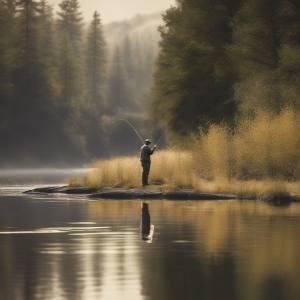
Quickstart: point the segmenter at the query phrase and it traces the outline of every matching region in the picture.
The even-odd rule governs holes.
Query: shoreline
[[[243,196],[224,194],[203,193],[199,193],[192,190],[170,191],[166,191],[143,189],[129,189],[107,188],[100,189],[92,187],[81,187],[59,186],[49,186],[51,187],[37,188],[23,192],[25,194],[30,194],[34,195],[39,194],[52,194],[57,193],[79,195],[87,195],[87,198],[103,200],[128,200],[132,199],[153,200],[205,200],[257,200],[276,204],[276,203],[280,204],[296,202],[300,202],[300,196],[292,196],[284,194],[272,194],[259,197],[247,196]]]

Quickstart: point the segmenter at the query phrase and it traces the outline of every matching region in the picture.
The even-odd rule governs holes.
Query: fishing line
[[[155,143],[158,144],[158,143],[161,139],[166,133],[169,129],[177,120],[176,120],[174,121],[169,125],[167,127],[163,133],[159,138],[157,142]]]
[[[129,124],[139,137],[144,144],[144,141],[140,135],[134,127],[130,122],[124,119],[120,119],[115,122],[113,122],[114,125],[112,129],[113,131],[113,129],[116,124],[114,124],[118,121],[123,121]]]

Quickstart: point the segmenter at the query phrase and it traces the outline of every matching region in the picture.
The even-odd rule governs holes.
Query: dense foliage
[[[161,34],[160,49],[154,75],[154,87],[155,97],[152,103],[152,115],[163,125],[171,129],[169,135],[173,137],[173,141],[178,143],[181,138],[199,130],[199,125],[205,133],[211,124],[224,124],[233,128],[236,123],[243,118],[254,117],[257,110],[266,110],[278,113],[286,106],[300,108],[300,83],[300,41],[299,37],[300,7],[299,1],[287,0],[278,0],[274,1],[266,0],[249,1],[243,0],[177,0],[176,5],[172,7],[163,15],[164,25],[159,28]]]
[[[287,107],[294,110],[300,110],[300,5],[298,0],[179,0],[163,14],[164,24],[158,28],[161,38],[154,71],[153,64],[156,54],[156,41],[146,34],[128,33],[127,29],[153,16],[137,16],[132,24],[127,23],[113,24],[107,27],[106,35],[98,11],[94,13],[88,25],[82,18],[78,0],[62,0],[55,15],[52,6],[45,0],[0,0],[0,166],[6,166],[34,163],[61,162],[72,164],[115,155],[133,153],[138,149],[141,142],[130,126],[115,121],[125,119],[133,123],[143,137],[149,137],[150,130],[154,139],[165,133],[170,144],[181,144],[201,129],[201,134],[207,134],[211,125],[224,125],[236,131],[241,120],[255,118],[259,110],[278,115]],[[113,27],[119,34],[114,36]],[[151,115],[147,114],[149,103]],[[152,72],[154,79],[151,91]]]
[[[53,8],[46,0],[0,0],[0,166],[17,166],[37,163],[41,165],[53,163],[70,165],[89,161],[96,157],[101,158],[115,153],[124,154],[134,151],[140,144],[139,138],[132,131],[128,134],[126,126],[117,126],[111,135],[114,120],[125,118],[139,125],[139,131],[144,125],[144,113],[148,99],[147,88],[151,81],[152,67],[156,51],[153,41],[146,36],[141,37],[137,34],[120,35],[118,42],[107,43],[99,13],[95,11],[89,24],[85,24],[81,14],[79,1],[75,0],[63,0],[59,5],[58,12],[54,15]],[[119,147],[124,141],[126,146]]]

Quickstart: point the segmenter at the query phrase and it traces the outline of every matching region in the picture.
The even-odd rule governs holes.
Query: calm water
[[[92,201],[84,196],[55,195],[43,196],[25,196],[20,192],[32,187],[47,185],[64,185],[71,171],[67,170],[38,171],[11,173],[0,172],[0,300],[39,299],[82,299],[86,300],[101,299],[186,299],[259,300],[300,299],[300,204],[279,207],[252,201],[148,201],[141,213],[142,201]]]

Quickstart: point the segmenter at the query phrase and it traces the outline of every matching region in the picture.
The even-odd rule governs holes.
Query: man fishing
[[[149,185],[148,180],[148,176],[149,176],[151,160],[150,157],[154,152],[157,146],[156,144],[153,148],[152,150],[149,145],[152,143],[148,138],[147,140],[146,138],[145,143],[140,149],[140,157],[141,165],[143,169],[142,174],[142,185],[145,186]]]

